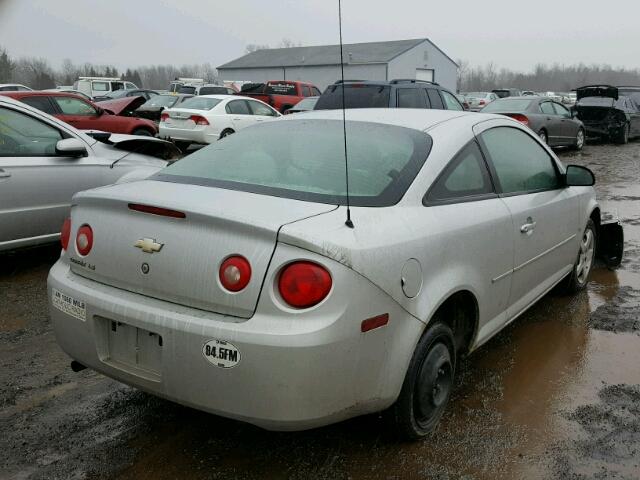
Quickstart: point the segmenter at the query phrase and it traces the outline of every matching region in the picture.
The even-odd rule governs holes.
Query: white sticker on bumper
[[[86,307],[85,302],[75,299],[55,289],[52,289],[52,303],[55,308],[69,315],[82,321],[86,321]]]
[[[230,343],[222,340],[212,339],[205,343],[202,350],[203,356],[212,364],[221,368],[231,368],[236,366],[240,361],[241,355],[238,349]]]

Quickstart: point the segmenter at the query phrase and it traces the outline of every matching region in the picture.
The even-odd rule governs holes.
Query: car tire
[[[575,142],[571,147],[571,149],[577,151],[581,151],[583,148],[585,143],[586,137],[584,129],[580,128],[579,127],[578,133],[577,131]]]
[[[543,143],[548,145],[548,137],[547,132],[543,129],[541,129],[538,133],[538,135],[540,139]]]
[[[614,139],[615,144],[627,144],[629,140],[630,126],[630,124],[625,124],[625,126],[620,129],[620,130]]]
[[[284,106],[283,106],[280,113],[282,113],[283,115],[290,109],[294,107],[290,105],[286,105]]]
[[[174,143],[178,149],[180,149],[184,154],[187,151],[191,144],[191,142],[183,141],[175,141]]]
[[[597,231],[594,222],[590,219],[587,223],[581,240],[577,258],[573,266],[572,271],[566,280],[565,287],[565,293],[572,294],[584,289],[588,282],[588,278],[594,263],[597,244]]]
[[[421,338],[415,350],[406,374],[401,391],[397,400],[384,414],[392,429],[401,439],[412,440],[418,440],[428,435],[434,430],[443,414],[453,388],[455,371],[456,358],[455,341],[451,329],[443,323],[437,322],[427,329]]]
[[[148,130],[144,128],[137,128],[139,129],[135,129],[132,133],[132,135],[145,136],[151,137],[154,136],[153,133]]]
[[[230,129],[226,129],[222,131],[219,137],[219,139],[221,139],[225,137],[234,133],[235,133],[234,130]]]

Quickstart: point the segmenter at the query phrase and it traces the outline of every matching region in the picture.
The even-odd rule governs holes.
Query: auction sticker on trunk
[[[55,308],[82,321],[86,321],[86,307],[85,302],[75,299],[55,289],[52,289],[52,303]]]
[[[235,346],[228,342],[215,339],[213,339],[206,342],[203,346],[202,352],[205,359],[215,366],[222,368],[231,368],[236,366],[240,362],[241,356],[240,351]]]

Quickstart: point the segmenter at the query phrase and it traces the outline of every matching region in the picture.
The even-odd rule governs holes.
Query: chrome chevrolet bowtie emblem
[[[153,239],[148,238],[144,238],[137,240],[134,246],[138,248],[142,249],[142,251],[146,253],[150,253],[159,252],[162,248],[164,244],[158,243]]]

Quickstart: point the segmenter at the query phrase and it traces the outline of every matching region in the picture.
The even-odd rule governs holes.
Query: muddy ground
[[[583,153],[560,153],[564,162],[590,166],[598,177],[597,189],[605,211],[623,218],[626,236],[626,257],[621,269],[613,272],[601,267],[594,271],[587,291],[572,297],[549,294],[527,313],[464,362],[451,404],[434,437],[419,443],[397,443],[384,430],[381,420],[374,415],[303,433],[273,433],[176,405],[129,388],[91,371],[71,372],[68,358],[57,348],[47,316],[46,275],[58,252],[56,248],[38,249],[0,258],[0,478],[31,479],[229,479],[234,478],[341,479],[387,478],[484,479],[554,478],[573,479],[640,479],[640,141],[625,146],[595,145],[586,147]]]

